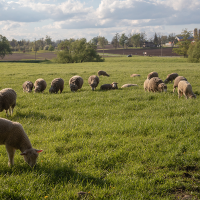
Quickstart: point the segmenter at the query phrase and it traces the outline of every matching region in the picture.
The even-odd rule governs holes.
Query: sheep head
[[[29,164],[29,166],[33,167],[36,163],[38,155],[38,153],[42,152],[44,150],[39,150],[32,148],[30,149],[28,149],[21,153],[22,154],[19,154],[24,156],[24,160]]]

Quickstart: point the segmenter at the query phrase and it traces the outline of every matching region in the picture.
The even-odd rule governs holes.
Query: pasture
[[[183,58],[145,57],[121,57],[106,58],[105,62],[95,63],[59,64],[50,62],[42,63],[0,63],[1,76],[0,81],[0,89],[11,88],[17,92],[17,102],[13,116],[8,116],[9,120],[20,122],[25,130],[34,148],[43,149],[38,158],[37,164],[34,168],[30,168],[20,155],[20,150],[16,151],[14,160],[15,164],[11,169],[7,166],[8,158],[5,147],[0,145],[0,199],[120,199],[181,199],[188,196],[194,199],[200,199],[200,109],[200,64],[188,63]],[[143,84],[150,71],[157,71],[160,78],[164,81],[168,74],[175,72],[187,78],[198,98],[192,99],[178,98],[177,90],[173,93],[173,83],[169,83],[167,93],[150,93],[144,91]],[[23,82],[27,80],[34,82],[38,78],[46,79],[47,87],[44,93],[24,93],[22,89]],[[87,81],[90,75],[97,74],[98,70],[105,70],[111,77],[100,77],[100,83],[95,91],[91,90]],[[61,77],[66,83],[62,94],[49,94],[50,83],[55,78]],[[85,80],[82,89],[74,93],[70,91],[68,80],[75,75],[79,75]],[[104,83],[118,82],[119,90],[102,91],[98,88]],[[138,87],[120,88],[125,83],[138,84]],[[130,78],[133,73],[140,74],[140,77]],[[0,112],[0,117],[6,118],[5,112]],[[82,190],[83,194],[79,194]]]

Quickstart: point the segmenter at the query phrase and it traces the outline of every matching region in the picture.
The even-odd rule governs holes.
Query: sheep
[[[100,70],[99,72],[98,70],[98,76],[104,75],[102,76],[109,76],[107,77],[111,76],[109,75],[104,71]]]
[[[149,79],[146,79],[144,82],[144,90],[146,91],[150,91],[148,89]]]
[[[121,88],[124,88],[134,86],[139,86],[136,84],[123,84],[125,85],[121,86]]]
[[[38,158],[38,153],[42,152],[44,150],[39,150],[32,148],[31,142],[30,141],[21,124],[17,122],[13,122],[9,120],[2,118],[0,118],[0,145],[5,145],[6,147],[7,152],[9,160],[8,164],[9,166],[13,166],[14,164],[14,158],[15,150],[18,149],[22,152],[21,153],[20,155],[24,156],[24,160],[32,167],[36,164],[37,156]]]
[[[165,79],[164,83],[166,83],[166,84],[173,81],[177,76],[178,78],[178,74],[176,73],[170,73],[172,74],[168,74],[166,79]]]
[[[23,90],[23,92],[32,92],[33,87],[33,83],[30,81],[25,81],[22,86]]]
[[[71,77],[69,81],[69,83],[71,91],[75,92],[76,91],[79,89],[81,89],[83,84],[83,78],[77,75],[72,77]]]
[[[191,84],[187,81],[183,80],[179,82],[178,85],[178,98],[180,98],[184,93],[184,95],[186,98],[187,99],[189,98],[187,97],[192,98],[196,98],[196,95],[193,93]]]
[[[114,82],[111,84],[107,84],[101,85],[100,89],[103,90],[117,89],[118,89],[118,88],[117,84],[119,83]]]
[[[147,75],[147,79],[150,79],[154,77],[158,77],[158,73],[156,72],[152,72]]]
[[[8,110],[9,108],[9,112],[11,116],[12,116],[14,108],[16,105],[16,101],[17,95],[15,91],[11,88],[5,88],[0,91],[0,112],[2,112],[5,108],[7,118],[8,116]]]
[[[148,91],[151,92],[149,91],[155,92],[159,91],[160,92],[167,91],[167,85],[165,85],[161,79],[157,77],[154,77],[150,79],[148,85]]]
[[[140,77],[140,75],[138,74],[133,74],[129,77]]]
[[[46,89],[47,85],[45,80],[41,78],[40,78],[36,80],[34,84],[35,89],[33,90],[36,92],[42,92]]]
[[[57,94],[60,89],[60,92],[61,94],[64,88],[64,80],[61,78],[56,78],[52,80],[51,84],[51,88],[49,89],[49,93],[56,93]]]
[[[178,88],[178,83],[183,80],[187,81],[187,79],[186,78],[182,76],[179,76],[175,78],[173,87],[173,91],[174,93],[177,86]]]
[[[99,83],[99,77],[95,75],[91,75],[88,79],[88,83],[93,91],[95,90]]]

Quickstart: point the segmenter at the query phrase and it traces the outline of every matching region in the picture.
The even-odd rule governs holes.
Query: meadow
[[[11,88],[17,92],[17,102],[13,116],[8,116],[8,120],[17,121],[22,124],[34,148],[43,149],[38,158],[37,165],[32,169],[23,159],[19,150],[16,151],[14,160],[15,164],[12,168],[8,167],[8,157],[4,146],[0,145],[0,199],[12,199],[16,200],[29,199],[110,199],[118,200],[137,199],[180,199],[188,197],[192,199],[200,199],[200,104],[200,63],[187,63],[186,59],[177,57],[144,57],[135,56],[131,57],[117,57],[105,58],[105,62],[68,64],[57,64],[49,61],[41,63],[0,63],[1,76],[0,81],[0,89]],[[173,93],[173,83],[167,84],[169,90],[165,93],[152,93],[144,91],[143,84],[150,71],[157,71],[160,78],[164,81],[168,74],[175,72],[187,78],[190,83],[197,98],[193,99],[178,98],[177,90]],[[44,93],[24,93],[22,89],[23,82],[27,80],[34,82],[39,78],[46,79],[47,87]],[[111,77],[100,77],[100,83],[96,90],[92,91],[87,82],[90,75],[97,74],[98,70],[105,70]],[[52,79],[62,77],[65,82],[63,93],[53,94],[48,93]],[[84,80],[83,88],[76,92],[71,92],[69,86],[69,79],[75,75],[80,75]],[[119,90],[103,91],[99,90],[101,84],[118,82]],[[125,83],[138,84],[138,87],[120,88]],[[130,78],[133,73],[141,74],[140,77]],[[0,112],[0,117],[6,118],[5,112]],[[79,194],[82,190],[83,194]]]

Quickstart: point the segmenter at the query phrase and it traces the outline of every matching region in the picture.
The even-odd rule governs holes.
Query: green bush
[[[192,63],[196,63],[200,62],[200,40],[196,42],[191,44],[188,50],[188,61]]]

